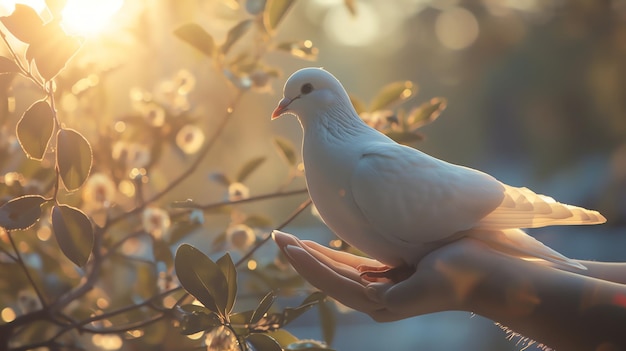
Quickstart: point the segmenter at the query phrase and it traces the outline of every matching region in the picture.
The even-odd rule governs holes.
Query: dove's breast
[[[373,229],[355,202],[350,185],[351,175],[363,153],[355,149],[353,143],[349,140],[340,140],[329,142],[310,135],[305,135],[302,151],[307,185],[311,198],[327,226],[338,236],[343,240],[374,258],[390,266],[397,266],[405,263],[397,251],[401,249],[389,242]]]

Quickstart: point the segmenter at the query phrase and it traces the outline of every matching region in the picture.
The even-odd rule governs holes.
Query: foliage
[[[224,89],[233,92],[226,113],[213,124],[213,134],[206,137],[190,107],[186,96],[194,89],[194,78],[184,71],[168,82],[167,99],[161,101],[148,91],[131,92],[134,111],[119,117],[112,127],[94,133],[57,106],[60,100],[72,98],[79,104],[96,104],[95,93],[104,89],[96,82],[106,77],[107,70],[79,70],[71,58],[80,53],[81,40],[65,34],[56,17],[45,23],[31,7],[17,4],[13,14],[0,18],[4,28],[0,34],[10,55],[0,57],[0,77],[8,82],[0,98],[7,100],[9,86],[35,88],[39,96],[33,101],[17,101],[29,105],[15,124],[15,133],[8,133],[9,118],[1,118],[0,165],[5,178],[0,184],[0,247],[2,319],[0,326],[0,349],[25,350],[40,347],[55,349],[85,349],[84,342],[132,347],[168,343],[184,348],[277,350],[288,349],[311,350],[328,349],[325,343],[299,340],[283,328],[310,309],[318,305],[326,344],[331,344],[334,333],[334,316],[323,294],[314,291],[296,307],[277,307],[277,299],[305,288],[304,282],[277,256],[275,262],[258,267],[252,255],[270,239],[269,229],[285,227],[311,203],[307,199],[277,227],[262,214],[245,213],[240,204],[306,194],[306,189],[292,186],[302,174],[295,147],[285,138],[274,137],[273,144],[290,171],[284,184],[275,192],[252,196],[244,182],[260,170],[268,157],[259,155],[244,162],[232,177],[221,171],[213,172],[211,178],[227,189],[226,200],[202,204],[203,198],[164,203],[165,196],[176,197],[174,188],[189,181],[220,138],[245,93],[263,91],[282,71],[269,65],[264,58],[268,51],[284,52],[301,59],[316,59],[317,50],[310,41],[275,42],[277,30],[295,1],[247,1],[247,14],[219,41],[199,23],[188,23],[175,28],[171,34],[198,51],[223,78]],[[445,106],[444,99],[434,99],[408,112],[395,108],[416,94],[415,83],[402,81],[384,86],[365,110],[365,103],[355,99],[355,105],[365,120],[403,143],[422,139],[416,129],[435,119]],[[196,247],[181,243],[195,233],[209,231],[205,216],[227,214],[231,220],[213,240],[209,252],[223,254],[216,262]],[[185,168],[162,185],[152,184],[152,176],[168,164],[160,162],[171,149],[185,162]],[[256,281],[257,308],[240,311],[236,302],[248,280]],[[252,32],[257,41],[249,46],[241,39]],[[242,257],[235,263],[228,251],[238,251]],[[354,2],[345,3],[354,12]]]

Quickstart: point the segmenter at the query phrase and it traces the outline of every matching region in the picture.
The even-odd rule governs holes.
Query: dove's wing
[[[353,172],[350,185],[356,204],[377,232],[409,243],[423,243],[437,241],[455,233],[473,228],[483,218],[499,206],[504,198],[505,187],[494,178],[484,173],[468,168],[454,165],[429,156],[417,150],[394,143],[374,143],[364,152]]]
[[[408,243],[424,243],[444,239],[449,235],[474,228],[493,231],[517,228],[529,228],[553,225],[596,224],[606,222],[605,218],[598,212],[560,203],[549,197],[537,194],[526,188],[516,188],[502,183],[489,175],[473,169],[451,164],[429,156],[417,150],[397,144],[375,143],[364,152],[355,169],[351,179],[351,188],[357,205],[377,232],[394,237]]]
[[[493,211],[480,221],[478,227],[485,229],[533,228],[551,225],[576,225],[599,224],[607,221],[599,212],[557,202],[550,197],[537,194],[527,188],[518,188],[504,185],[505,189],[504,198],[501,204]]]

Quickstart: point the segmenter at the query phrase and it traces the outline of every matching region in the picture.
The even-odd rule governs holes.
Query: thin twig
[[[44,309],[47,307],[47,303],[42,293],[39,288],[38,288],[23,259],[14,240],[10,231],[7,231],[7,235],[12,246],[15,252],[18,264],[19,264],[36,293]]]
[[[160,199],[194,173],[194,172],[200,165],[206,156],[212,149],[223,132],[229,121],[230,121],[236,106],[240,100],[244,93],[238,89],[231,105],[227,109],[226,113],[219,123],[213,135],[201,150],[194,161],[186,170],[173,180],[163,189],[144,202],[143,204],[119,216],[112,219],[105,224],[105,229],[114,224],[122,220],[140,212],[149,204],[154,202]]]
[[[290,223],[312,203],[310,197],[308,199],[301,203],[291,215],[282,223],[274,230],[281,230]],[[254,253],[257,250],[263,245],[272,237],[272,233],[268,233],[265,238],[260,241],[249,251],[240,259],[235,263],[235,267],[239,267],[241,265],[251,257]]]
[[[4,253],[6,255],[12,260],[16,262],[18,261],[17,257],[16,257],[7,250],[1,247],[0,248],[0,252]]]
[[[208,210],[220,207],[229,205],[233,205],[258,201],[275,198],[301,194],[307,193],[307,189],[306,188],[300,189],[288,191],[282,191],[254,196],[247,198],[238,200],[230,201],[225,201],[206,204],[205,205],[189,206],[189,208],[195,208],[203,210]]]
[[[123,332],[143,327],[162,319],[166,317],[168,313],[161,312],[150,319],[130,324],[123,327],[104,329],[87,328],[85,325],[97,321],[110,318],[133,310],[147,306],[153,306],[154,302],[161,298],[178,291],[183,290],[180,286],[163,292],[150,298],[141,303],[124,307],[98,315],[67,325],[46,341],[41,342],[11,349],[11,351],[24,351],[43,346],[48,346],[64,334],[75,329],[79,331],[95,334],[106,334]]]
[[[95,334],[115,334],[132,330],[139,329],[148,325],[156,322],[163,319],[168,315],[164,311],[157,314],[146,320],[139,321],[132,323],[127,324],[123,326],[110,328],[105,328],[101,329],[84,327],[79,328],[79,331],[84,332]]]
[[[110,318],[115,316],[121,314],[137,309],[144,307],[153,305],[157,301],[165,297],[166,296],[182,290],[181,286],[174,288],[170,289],[152,297],[138,304],[130,305],[111,311],[85,319],[80,321],[79,324],[76,324],[72,327],[81,327],[92,322]]]

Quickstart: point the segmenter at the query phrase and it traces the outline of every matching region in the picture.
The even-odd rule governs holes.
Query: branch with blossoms
[[[267,52],[283,52],[301,59],[316,59],[317,50],[310,41],[276,42],[277,27],[291,8],[293,1],[249,1],[245,12],[220,43],[197,22],[178,26],[171,34],[191,46],[220,77],[224,97],[218,103],[225,106],[206,136],[198,110],[209,109],[216,101],[203,101],[197,105],[189,98],[197,87],[194,75],[184,69],[162,82],[153,90],[131,89],[130,112],[105,123],[96,112],[106,94],[104,82],[114,69],[80,68],[75,62],[81,53],[82,40],[65,34],[56,17],[45,23],[31,7],[17,4],[12,15],[0,17],[0,33],[9,55],[0,57],[0,99],[29,103],[9,95],[20,88],[36,91],[37,98],[18,116],[10,108],[5,115],[17,117],[15,133],[8,132],[9,119],[0,119],[0,169],[4,174],[0,187],[0,281],[12,283],[0,290],[0,350],[26,350],[35,348],[76,349],[86,342],[109,350],[127,345],[170,344],[182,348],[279,350],[293,348],[308,350],[327,349],[333,337],[334,319],[324,295],[310,290],[275,249],[269,260],[258,253],[271,237],[271,230],[286,227],[312,203],[307,198],[277,226],[263,214],[249,212],[245,204],[306,195],[302,168],[293,144],[286,139],[275,136],[271,142],[289,170],[276,190],[255,196],[245,183],[264,165],[268,156],[257,156],[243,162],[235,173],[211,172],[209,179],[224,190],[223,200],[210,202],[200,197],[166,203],[165,198],[176,198],[175,189],[191,185],[191,176],[200,172],[223,135],[225,128],[235,122],[245,95],[270,92],[271,81],[280,76],[280,69],[270,66],[265,58]],[[368,106],[353,96],[354,105],[365,120],[398,141],[413,142],[423,138],[416,129],[436,118],[446,101],[436,98],[408,111],[397,107],[417,93],[412,82],[397,82],[384,86]],[[326,343],[300,340],[283,328],[314,306],[319,308]],[[277,307],[277,298],[304,291],[311,293],[295,307]],[[184,243],[196,235],[211,243],[202,250]],[[165,170],[173,158],[184,165],[166,181]],[[241,310],[235,302],[248,296],[255,308]]]

